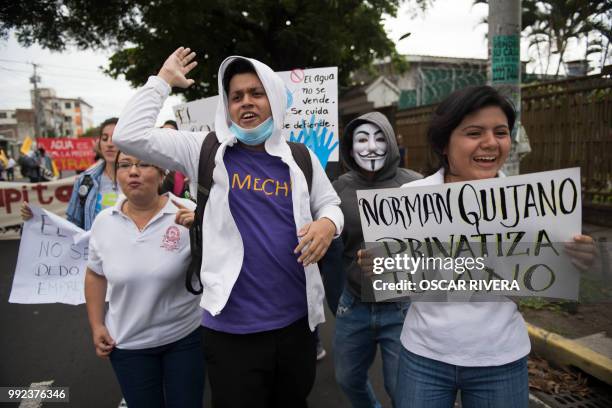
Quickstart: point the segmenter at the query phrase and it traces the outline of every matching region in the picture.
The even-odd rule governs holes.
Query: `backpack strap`
[[[205,207],[209,196],[213,181],[213,173],[215,166],[215,157],[220,144],[214,131],[207,134],[201,146],[198,167],[197,192],[197,204],[194,221],[190,229],[190,239],[192,259],[186,274],[186,287],[189,292],[195,295],[202,293],[203,289],[200,277],[200,271],[201,267],[203,250],[202,245],[202,225]],[[194,278],[196,278],[200,288],[193,288]]]
[[[296,162],[304,174],[307,182],[309,194],[311,192],[313,176],[313,167],[311,157],[307,147],[302,143],[288,142],[293,157]]]
[[[214,160],[220,144],[217,139],[215,131],[208,133],[203,142],[200,150],[200,154],[198,168],[197,193],[197,207],[198,209],[202,208],[202,214],[210,193],[210,189],[212,185],[213,177],[213,173],[215,166]]]
[[[186,287],[189,292],[195,295],[202,293],[203,289],[202,283],[200,277],[200,272],[203,252],[202,243],[202,226],[205,207],[212,187],[216,153],[220,145],[214,132],[210,132],[205,138],[202,144],[198,166],[197,195],[197,206],[194,221],[190,229],[190,239],[192,259],[186,274]],[[288,142],[294,159],[304,174],[307,182],[309,193],[312,186],[313,170],[311,157],[307,147],[301,143]],[[194,278],[196,278],[200,288],[193,288]]]

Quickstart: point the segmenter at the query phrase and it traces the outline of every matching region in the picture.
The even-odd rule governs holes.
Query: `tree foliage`
[[[556,70],[558,74],[570,41],[575,40],[586,40],[587,44],[585,59],[591,54],[602,53],[602,63],[605,62],[610,41],[610,26],[612,19],[612,2],[597,0],[523,0],[523,7],[528,11],[522,15],[529,23],[525,31],[530,41],[530,47],[535,47],[539,55],[543,52],[547,55],[547,67],[543,70],[547,72],[551,54],[558,54],[558,64]]]
[[[600,64],[602,68],[605,64],[609,54],[612,37],[612,0],[521,0],[522,13],[521,17],[522,31],[529,42],[529,49],[535,49],[538,63],[542,72],[547,74],[551,61],[551,57],[556,54],[559,56],[556,71],[558,76],[569,43],[573,40],[586,41],[585,59],[592,54],[600,54]],[[490,0],[473,0],[473,4],[488,4]],[[486,17],[482,22],[487,23]]]
[[[4,2],[0,9],[0,36],[5,38],[13,31],[19,42],[26,46],[37,43],[48,49],[60,51],[71,45],[83,49],[114,49],[106,72],[115,78],[122,74],[134,87],[143,84],[149,75],[156,73],[168,54],[182,44],[197,51],[199,65],[193,73],[196,84],[186,91],[186,98],[192,99],[217,93],[217,69],[222,60],[229,55],[241,55],[256,58],[268,64],[275,70],[329,66],[339,66],[340,84],[347,84],[350,72],[370,64],[375,58],[390,57],[396,62],[400,61],[393,42],[386,36],[381,19],[383,14],[394,16],[401,0],[206,0],[107,0],[103,2],[91,0],[39,0],[27,2],[19,1]]]

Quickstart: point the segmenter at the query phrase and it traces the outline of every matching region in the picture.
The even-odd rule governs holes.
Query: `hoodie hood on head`
[[[373,181],[385,180],[395,176],[400,160],[399,150],[394,132],[392,127],[386,116],[378,112],[371,112],[366,114],[362,115],[348,123],[344,130],[342,139],[340,143],[340,153],[343,163],[352,171],[356,172],[361,175],[363,170],[355,161],[351,154],[353,143],[353,132],[359,126],[365,123],[373,124],[381,129],[387,141],[387,155],[383,167],[375,173]]]
[[[238,56],[230,56],[223,61],[219,67],[218,76],[219,102],[217,108],[215,119],[215,129],[219,142],[229,141],[229,145],[233,145],[236,141],[236,137],[230,130],[231,121],[228,108],[228,97],[225,92],[223,86],[223,77],[228,66],[234,61],[238,59],[242,59],[252,64],[266,92],[271,108],[272,116],[274,123],[274,129],[270,138],[265,142],[266,150],[271,146],[281,144],[282,137],[281,132],[287,107],[287,94],[286,87],[283,80],[268,66],[254,59]]]

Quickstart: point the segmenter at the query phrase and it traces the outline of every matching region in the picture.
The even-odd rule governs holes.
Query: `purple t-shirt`
[[[289,167],[279,159],[265,152],[253,151],[236,145],[225,150],[224,162],[228,172],[230,186],[229,195],[230,210],[242,238],[244,249],[244,256],[242,268],[225,307],[219,315],[213,316],[205,310],[201,325],[218,331],[242,334],[278,329],[286,326],[307,315],[306,286],[304,267],[296,261],[298,257],[293,251],[298,243],[293,211]]]

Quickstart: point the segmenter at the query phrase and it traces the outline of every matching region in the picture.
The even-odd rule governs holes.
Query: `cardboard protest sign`
[[[94,147],[96,143],[95,138],[37,138],[37,146],[44,148],[46,152],[54,161],[58,170],[84,170],[91,166],[95,161],[95,156]]]
[[[337,67],[304,69],[298,69],[278,73],[284,80],[292,96],[292,103],[285,118],[283,133],[288,140],[306,144],[316,154],[324,169],[328,161],[339,161],[338,136],[338,104]]]
[[[214,130],[215,113],[218,103],[218,95],[189,102],[174,106],[173,109],[177,124],[180,130],[185,130],[195,132],[202,132],[207,133]]]
[[[316,154],[324,169],[329,161],[335,162],[339,160],[338,139],[338,81],[337,67],[326,67],[328,68],[297,69],[290,71],[278,72],[279,76],[285,81],[291,102],[288,108],[283,127],[283,135],[287,140],[304,143]],[[208,132],[214,129],[214,123],[218,100],[218,95],[178,105],[173,108],[177,124],[181,130]]]
[[[63,218],[37,207],[31,206],[34,217],[24,223],[17,264],[9,301],[11,303],[37,304],[44,303],[62,303],[76,305],[84,303],[84,281],[88,251],[88,234]]]
[[[19,213],[21,202],[26,201],[35,206],[39,206],[51,212],[62,216],[65,214],[70,197],[72,193],[73,186],[76,176],[50,182],[32,183],[4,182],[0,182],[0,228],[21,224],[21,218]]]
[[[501,287],[495,294],[577,299],[579,286],[579,273],[572,265],[562,246],[581,233],[581,188],[579,167],[526,175],[429,186],[374,190],[362,190],[357,192],[359,210],[366,245],[377,248],[372,253],[389,258],[396,258],[398,263],[389,262],[381,279],[386,282],[421,281],[430,271],[423,262],[442,256],[451,261],[440,268],[440,262],[435,270],[439,276],[455,280],[483,279],[489,281],[512,282],[513,288]],[[406,296],[406,287],[395,285],[394,289],[377,293],[384,297]],[[464,262],[470,257],[483,265],[466,267]],[[398,269],[401,259],[407,266]],[[383,267],[381,257],[376,261]],[[458,264],[462,270],[457,271]]]

